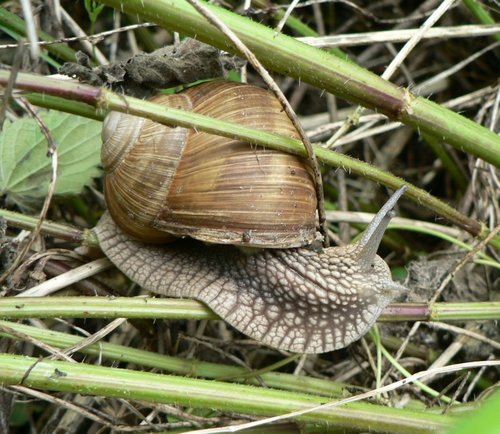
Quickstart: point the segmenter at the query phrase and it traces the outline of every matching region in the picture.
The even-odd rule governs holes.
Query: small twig
[[[389,65],[382,75],[382,78],[388,80],[400,66],[409,54],[422,39],[425,34],[453,5],[458,0],[444,0],[440,5],[424,23],[403,47]]]
[[[412,13],[409,17],[387,19],[389,18],[380,18],[378,17],[367,9],[361,7],[355,3],[347,0],[335,0],[336,3],[341,3],[351,8],[366,18],[371,20],[376,23],[383,24],[405,23],[422,19],[430,15],[430,12],[418,13]],[[332,3],[332,0],[310,0],[301,2],[295,8],[302,8],[316,5],[317,6],[323,3]],[[273,4],[271,8],[274,9],[281,9],[288,8],[287,4],[279,5],[281,4]],[[254,13],[264,13],[268,12],[268,9],[255,9]]]
[[[104,55],[96,46],[92,44],[90,38],[77,23],[66,10],[62,8],[62,17],[65,23],[78,38],[82,46],[89,55],[95,58],[100,65],[104,65],[109,63],[107,59]],[[60,41],[62,42],[68,42],[67,41]]]
[[[426,322],[425,325],[432,328],[444,330],[453,333],[466,336],[470,338],[475,339],[493,347],[493,348],[500,351],[500,342],[495,341],[471,330],[448,324],[440,322]]]
[[[361,33],[353,33],[329,36],[301,37],[296,39],[309,45],[320,48],[347,47],[390,42],[395,43],[406,42],[413,36],[419,32],[419,29],[401,29],[397,30],[391,30]],[[482,37],[498,33],[500,29],[500,25],[496,24],[494,25],[469,25],[446,27],[436,27],[431,29],[423,35],[421,39],[425,40],[432,39],[446,39],[459,38]]]
[[[40,51],[39,47],[37,43],[38,40],[33,13],[30,0],[21,0],[21,3],[23,12],[24,20],[26,24],[26,32],[29,42],[31,58],[36,62],[39,59]]]
[[[113,267],[113,264],[106,258],[100,258],[64,273],[59,275],[40,284],[24,291],[15,297],[41,297],[49,295],[74,283]]]
[[[64,349],[62,352],[63,355],[67,356],[79,351],[86,347],[95,343],[102,339],[117,328],[128,320],[125,318],[117,318],[105,326],[101,328],[95,333],[81,340],[75,344],[69,347]]]
[[[462,374],[458,377],[454,379],[439,392],[441,393],[432,400],[432,406],[433,408],[437,401],[448,394],[448,393],[456,384],[460,383],[458,388],[455,391],[449,401],[441,412],[442,415],[446,414],[451,406],[459,402],[457,401],[457,397],[464,385],[464,380],[467,381],[470,375],[470,370],[464,375]]]
[[[90,247],[98,247],[98,243],[97,240],[91,231],[74,227],[67,224],[57,223],[45,220],[41,227],[40,233],[67,241],[73,243],[81,243]],[[2,209],[0,209],[0,217],[4,218],[8,226],[14,227],[31,231],[35,230],[38,220],[36,217],[30,216],[13,211]]]
[[[110,47],[109,52],[109,59],[112,64],[116,61],[118,47],[119,37],[119,33],[115,32],[111,39]],[[119,10],[115,10],[113,20],[113,25],[114,29],[117,29],[121,27],[120,22],[121,24],[121,19],[122,15],[120,11]]]
[[[245,361],[241,360],[241,358],[227,352],[220,348],[208,341],[203,339],[185,335],[182,335],[182,339],[189,342],[193,342],[197,344],[208,348],[214,352],[218,354],[224,358],[230,360],[237,365],[249,371],[247,372],[252,374],[252,370]]]
[[[112,36],[116,33],[126,32],[140,28],[147,27],[158,26],[154,23],[142,23],[140,24],[135,24],[126,26],[119,28],[90,35],[81,36],[69,37],[62,38],[49,41],[37,41],[37,45],[41,46],[45,46],[58,44],[79,41],[87,40],[92,43],[95,43],[108,36]],[[24,46],[28,46],[31,44],[21,41],[16,43],[0,45],[0,49],[15,48],[21,45]]]
[[[75,361],[61,350],[34,338],[31,336],[4,325],[0,325],[0,332],[4,333],[30,343],[35,346],[40,348],[50,354],[54,355],[63,360],[74,363]]]
[[[432,77],[413,87],[413,93],[418,95],[422,94],[422,91],[436,83],[454,74],[464,68],[469,64],[475,61],[480,57],[486,53],[490,51],[494,50],[500,45],[500,41],[497,41],[472,54],[462,61],[455,64],[451,67],[447,69],[442,71],[438,74]]]
[[[261,76],[268,86],[275,94],[283,107],[285,112],[290,119],[297,130],[306,149],[310,165],[313,171],[316,189],[317,204],[320,229],[324,238],[324,246],[327,247],[329,242],[325,212],[324,208],[323,185],[318,163],[312,147],[312,145],[292,108],[287,100],[268,72],[256,57],[236,35],[236,34],[210,11],[196,0],[187,0],[191,5],[212,24],[220,30],[236,47],[247,59]]]
[[[368,114],[360,117],[357,123],[365,122],[363,126],[350,133],[345,135],[334,142],[330,149],[362,139],[366,137],[371,137],[377,134],[381,134],[404,126],[404,124],[397,122],[387,122],[381,125],[371,128],[379,122],[387,119],[384,115],[376,114]],[[444,107],[457,110],[458,111],[468,107],[482,103],[485,97],[491,94],[494,89],[490,86],[486,87],[458,97],[442,103]],[[308,133],[310,137],[343,127],[345,120],[331,123],[324,123],[315,130]],[[420,83],[414,88],[419,90],[420,95],[426,95],[428,87],[420,91]],[[492,48],[491,44],[488,48]],[[442,72],[446,73],[448,70]]]
[[[35,367],[41,362],[42,362],[43,358],[39,357],[36,361],[32,363],[23,375],[19,383],[19,385],[22,385],[26,380]]]
[[[216,423],[220,423],[222,419],[218,417],[211,418],[200,416],[198,416],[187,411],[183,411],[180,409],[171,405],[165,404],[160,403],[155,405],[155,408],[169,415],[173,415],[177,418],[180,418],[188,421],[195,427],[200,427],[208,424],[212,425]]]
[[[16,392],[37,398],[76,412],[89,419],[110,428],[116,428],[109,420],[109,417],[105,413],[99,412],[99,414],[95,414],[80,406],[74,404],[66,399],[59,398],[24,386],[10,386],[8,389]],[[98,410],[93,409],[92,411],[97,412]]]
[[[314,16],[314,19],[317,32],[320,36],[324,36],[326,33],[325,25],[325,21],[323,17],[322,10],[319,4],[313,4],[312,7],[313,12]]]
[[[461,401],[465,403],[468,402],[468,398],[475,388],[476,384],[480,381],[486,369],[486,367],[482,367],[477,373],[471,381],[466,392],[463,397]],[[495,355],[491,354],[488,359],[489,360],[495,360]]]
[[[293,10],[298,4],[300,0],[293,0],[287,8],[283,16],[275,28],[275,31],[278,33],[282,31],[282,30]]]
[[[498,112],[500,105],[500,87],[498,87],[496,94],[492,112],[491,117],[489,128],[491,131],[495,131],[495,128],[496,124],[499,120],[497,116],[498,116]]]
[[[427,369],[437,369],[444,366],[448,365],[455,356],[462,350],[465,343],[468,339],[465,335],[460,335],[450,344],[444,350],[440,351],[439,355],[432,363]],[[425,383],[429,383],[435,380],[437,376],[430,376],[421,382]]]

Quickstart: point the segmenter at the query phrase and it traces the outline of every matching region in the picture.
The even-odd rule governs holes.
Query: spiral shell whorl
[[[160,243],[173,239],[172,235],[154,227],[154,222],[163,205],[185,143],[188,131],[183,128],[171,128],[143,118],[115,112],[111,112],[105,119],[102,136],[103,144],[101,155],[105,175],[105,197],[108,209],[116,223],[131,235],[144,241]],[[189,101],[185,96],[179,95],[164,96],[160,95],[151,100],[160,103],[167,97],[170,103],[187,110],[191,108]]]
[[[142,129],[145,119],[143,118],[118,112],[110,112],[104,120],[101,135],[103,144],[101,150],[101,160],[105,173],[112,173],[120,163],[127,155],[138,139]]]

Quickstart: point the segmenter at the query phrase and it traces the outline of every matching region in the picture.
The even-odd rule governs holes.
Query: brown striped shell
[[[105,197],[109,212],[115,221],[124,231],[137,238],[150,242],[163,242],[172,236],[186,236],[213,243],[279,248],[298,247],[309,243],[314,239],[316,202],[313,180],[303,160],[295,156],[250,145],[241,141],[179,127],[171,128],[143,118],[112,111],[105,119],[103,131],[102,161],[105,173]],[[191,111],[249,127],[258,128],[297,138],[298,134],[274,96],[259,87],[233,82],[213,81],[190,88],[178,94],[156,96],[151,101],[168,106]]]

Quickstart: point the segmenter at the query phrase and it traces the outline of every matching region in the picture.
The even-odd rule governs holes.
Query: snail
[[[105,172],[105,197],[109,213],[104,214],[95,229],[102,250],[119,269],[145,289],[164,296],[195,298],[205,303],[224,320],[246,335],[272,347],[301,353],[320,353],[345,347],[365,334],[392,299],[406,288],[392,280],[388,265],[376,253],[394,206],[407,187],[400,188],[381,209],[357,243],[315,251],[306,247],[315,237],[315,193],[311,175],[303,159],[276,151],[253,147],[239,141],[182,128],[170,128],[139,117],[111,112],[104,121],[102,158]],[[259,87],[224,81],[213,81],[196,86],[174,95],[155,97],[156,102],[296,137],[296,132],[275,97]],[[246,252],[234,246],[255,246],[263,248]]]

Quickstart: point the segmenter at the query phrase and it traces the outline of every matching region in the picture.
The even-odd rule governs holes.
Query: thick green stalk
[[[46,94],[33,93],[22,95],[33,104],[37,106],[60,111],[100,121],[104,121],[105,114],[96,110],[91,106],[87,104]]]
[[[254,130],[235,124],[171,108],[149,105],[142,100],[134,98],[119,96],[107,90],[103,90],[101,96],[102,106],[111,110],[124,111],[147,117],[162,123],[168,123],[188,127],[194,125],[201,130],[211,133],[241,139],[248,142],[303,156],[306,155],[303,144],[298,140],[263,131],[254,134]],[[315,145],[313,148],[318,160],[332,166],[339,167],[385,185],[395,190],[405,184],[404,180],[359,160]],[[404,196],[411,197],[414,201],[426,206],[453,222],[475,236],[487,236],[487,230],[476,221],[462,214],[423,190],[406,183],[409,187]]]
[[[460,319],[461,320],[474,320],[479,321],[483,320],[500,319],[500,303],[492,301],[490,302],[456,303],[435,303],[430,306],[430,318],[435,321],[452,321]]]
[[[257,373],[251,370],[242,367],[206,362],[194,359],[184,359],[101,341],[83,348],[77,352],[102,357],[117,362],[125,362],[191,377],[201,377],[213,379],[227,379],[231,382],[260,385],[262,381],[269,387],[337,398],[347,396],[347,388],[352,386],[336,382],[316,378],[276,372]],[[81,337],[68,334],[6,321],[0,321],[0,326],[8,327],[51,346],[62,349],[70,347],[81,341]],[[0,336],[11,337],[7,332],[1,332]]]
[[[181,405],[193,408],[219,409],[223,411],[259,415],[278,415],[294,411],[311,408],[323,404],[326,398],[291,392],[212,381],[89,365],[82,363],[73,363],[39,359],[7,354],[0,354],[0,382],[4,385],[22,385],[43,390],[59,391],[122,398],[174,405]],[[449,427],[453,419],[447,416],[437,415],[429,413],[404,410],[357,402],[347,405],[313,411],[295,418],[301,421],[311,421],[373,432],[420,434],[442,432]]]
[[[81,229],[75,228],[67,224],[61,224],[45,220],[42,224],[41,229],[42,234],[51,236],[71,242],[80,243],[86,241],[86,233]],[[0,209],[0,217],[4,218],[7,224],[7,225],[27,230],[33,231],[38,223],[38,217],[34,217],[17,212],[4,209]],[[98,243],[94,246],[97,247]]]
[[[201,302],[195,300],[183,299],[132,297],[32,297],[5,297],[0,299],[0,318],[7,319],[47,318],[57,317],[66,318],[121,318],[184,319],[216,319],[220,318]],[[392,304],[385,309],[378,321],[406,321],[410,320],[431,321],[456,320],[500,320],[500,302],[478,302],[476,303],[432,303]]]
[[[0,298],[0,317],[6,319],[49,318],[53,317],[68,318],[141,318],[198,319],[219,319],[210,309],[200,302],[188,299],[151,298],[141,297],[136,298],[130,297],[36,297],[32,298],[14,297]]]
[[[421,97],[416,97],[409,92],[352,63],[343,60],[326,52],[307,45],[248,19],[216,6],[203,3],[238,35],[266,67],[273,71],[297,78],[353,102],[375,110],[446,142],[459,149],[467,152],[500,167],[500,139],[496,134],[466,118]],[[239,53],[219,30],[211,25],[191,6],[184,0],[100,0],[99,1],[129,13],[136,13],[148,20],[155,22],[169,30],[177,31],[233,53]]]

